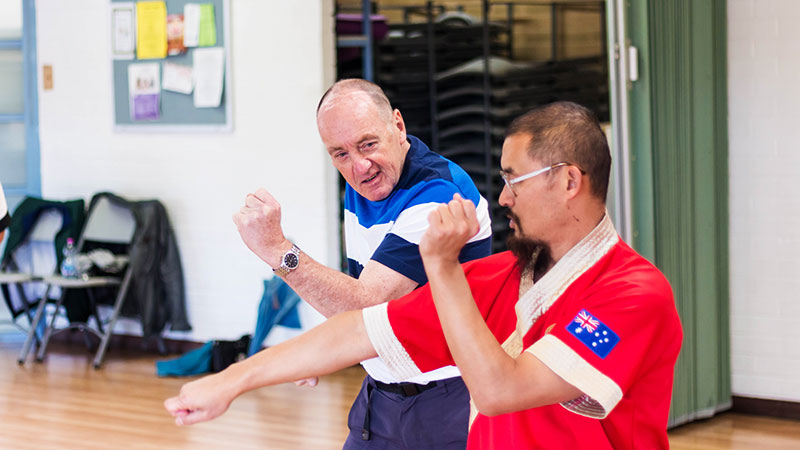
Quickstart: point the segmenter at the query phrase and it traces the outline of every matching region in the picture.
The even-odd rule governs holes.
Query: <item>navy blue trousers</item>
[[[469,408],[469,394],[463,380],[459,377],[436,381],[437,386],[412,396],[384,391],[377,388],[373,379],[368,374],[349,414],[348,425],[350,432],[342,450],[368,449],[373,450],[465,450],[467,441]],[[365,430],[365,416],[369,409],[369,428]]]

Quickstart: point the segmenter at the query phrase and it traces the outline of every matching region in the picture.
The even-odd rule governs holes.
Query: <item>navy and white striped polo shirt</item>
[[[349,273],[357,278],[370,258],[406,276],[422,285],[428,282],[418,248],[421,238],[428,226],[428,216],[433,209],[451,200],[456,192],[476,204],[480,230],[461,251],[459,260],[463,262],[488,256],[491,252],[491,226],[487,200],[483,198],[466,172],[454,163],[429,150],[427,146],[417,138],[409,135],[408,139],[411,145],[398,184],[386,199],[375,202],[367,200],[348,185],[346,189],[344,219]],[[425,384],[431,381],[460,376],[459,370],[454,366],[449,366],[419,375],[407,380],[398,380],[379,357],[362,361],[362,365],[373,379],[386,383],[404,381]]]
[[[408,135],[410,146],[400,179],[391,194],[383,200],[374,202],[363,197],[348,185],[346,189],[344,220],[349,274],[358,278],[364,266],[372,259],[404,275],[422,285],[428,282],[417,246],[427,227],[429,213],[443,203],[448,203],[456,192],[477,205],[477,216],[481,225],[479,233],[469,241],[462,251],[459,260],[463,262],[487,256],[491,253],[491,230],[488,203],[481,195],[467,173],[454,163],[433,152],[419,138]]]

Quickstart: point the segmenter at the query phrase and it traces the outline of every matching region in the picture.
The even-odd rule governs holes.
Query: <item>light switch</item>
[[[52,65],[43,65],[42,78],[43,76],[43,89],[46,91],[53,89],[53,70]]]

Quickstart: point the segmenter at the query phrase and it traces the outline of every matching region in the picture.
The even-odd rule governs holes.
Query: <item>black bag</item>
[[[238,341],[229,341],[217,340],[213,341],[211,360],[211,371],[215,373],[223,370],[235,362],[244,360],[247,356],[251,338],[250,334],[242,336]]]

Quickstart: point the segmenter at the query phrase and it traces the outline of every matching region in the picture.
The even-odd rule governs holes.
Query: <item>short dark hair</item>
[[[316,112],[318,114],[321,107],[327,98],[340,92],[347,92],[358,91],[366,93],[378,107],[391,113],[393,109],[389,100],[382,89],[376,84],[363,79],[353,78],[339,80],[333,84],[322,96],[318,104]]]
[[[590,192],[605,203],[608,188],[611,160],[607,139],[596,117],[589,109],[572,102],[556,102],[535,109],[515,119],[507,129],[506,137],[518,134],[531,135],[529,151],[531,157],[547,165],[562,162],[567,162],[577,165],[589,176]]]

